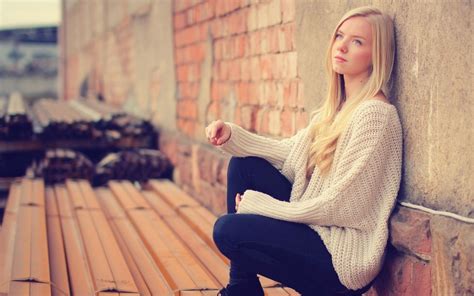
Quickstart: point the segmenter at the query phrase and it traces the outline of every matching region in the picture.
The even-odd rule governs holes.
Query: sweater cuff
[[[238,211],[237,213],[253,214],[257,214],[265,216],[269,216],[269,212],[264,209],[269,208],[274,208],[283,207],[282,203],[287,203],[276,199],[267,194],[253,190],[247,190],[243,193],[241,202],[239,204]]]

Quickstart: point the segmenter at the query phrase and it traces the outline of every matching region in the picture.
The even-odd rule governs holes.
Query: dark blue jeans
[[[243,194],[246,189],[250,189],[266,193],[275,198],[284,201],[289,201],[292,185],[281,173],[266,160],[256,157],[248,157],[242,158],[232,157],[228,166],[227,203],[228,214],[219,217],[214,226],[213,237],[218,248],[230,261],[230,284],[235,285],[258,281],[257,274],[270,278],[294,289],[305,296],[314,295],[359,295],[357,291],[348,290],[340,282],[332,264],[331,256],[318,234],[305,224],[289,222],[252,214],[235,214],[235,197],[237,193]],[[258,290],[254,295],[259,295]]]

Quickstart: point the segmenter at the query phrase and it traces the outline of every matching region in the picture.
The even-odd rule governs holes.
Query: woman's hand
[[[236,206],[235,207],[236,212],[238,212],[238,208],[241,200],[242,199],[240,194],[238,193],[237,192],[235,199]]]
[[[229,125],[224,123],[222,120],[216,120],[207,126],[205,130],[207,139],[212,145],[216,146],[220,145],[224,143],[230,138],[231,134],[231,129]]]

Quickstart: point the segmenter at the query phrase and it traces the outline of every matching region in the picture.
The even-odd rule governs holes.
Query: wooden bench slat
[[[131,211],[129,214],[130,219],[157,265],[165,277],[166,280],[173,290],[178,289],[195,288],[195,284],[180,263],[160,236],[154,231],[156,227],[150,222],[148,217],[143,213],[139,213],[139,211]],[[145,212],[150,212],[150,210],[146,210]]]
[[[111,227],[128,264],[134,277],[139,277],[137,285],[141,293],[145,294],[150,293],[153,295],[167,295],[171,293],[171,289],[166,282],[163,275],[155,264],[151,256],[146,249],[136,231],[133,227],[130,221],[126,218],[125,213],[109,190],[104,188],[96,189],[96,191],[99,202],[109,218]],[[119,210],[123,212],[123,219],[106,213],[110,211],[116,212]],[[140,288],[140,285],[145,285],[146,289]],[[139,274],[134,274],[134,269]]]
[[[33,189],[36,190],[40,190],[31,194],[36,196],[36,200],[43,205],[41,206],[31,206],[32,210],[31,247],[31,274],[32,278],[37,279],[42,282],[51,283],[50,274],[48,244],[46,223],[45,200],[44,183],[40,180],[35,180]]]
[[[151,180],[147,183],[147,187],[159,194],[163,196],[166,200],[174,209],[185,206],[188,207],[196,207],[200,206],[200,204],[171,182],[171,181],[163,179],[154,179],[156,180]]]
[[[0,295],[3,294],[7,295],[10,288],[10,284],[13,260],[16,233],[17,217],[20,201],[20,190],[21,182],[14,182],[10,190],[4,215],[1,233],[0,248]]]
[[[132,184],[128,182],[114,181],[109,181],[108,186],[114,194],[119,200],[121,205],[125,210],[136,209],[140,209],[149,208],[148,203],[140,196],[136,196],[134,188]]]
[[[177,216],[178,214],[165,200],[152,191],[144,190],[146,191],[142,191],[142,193],[145,198],[156,212],[162,217],[169,216]]]
[[[265,293],[265,295],[270,296],[288,296],[288,293],[283,289],[279,287],[276,287],[272,288],[266,288],[264,289]]]
[[[221,287],[226,285],[229,280],[229,273],[228,266],[200,237],[192,231],[192,230],[184,221],[177,217],[168,216],[164,218],[166,222],[181,239],[188,247],[193,252],[195,256],[220,283]]]
[[[64,186],[60,185],[55,186],[56,199],[58,206],[64,242],[65,250],[70,282],[70,288],[73,295],[90,295],[94,293],[94,290],[87,260],[78,227],[72,215],[72,205],[68,196],[68,192]]]

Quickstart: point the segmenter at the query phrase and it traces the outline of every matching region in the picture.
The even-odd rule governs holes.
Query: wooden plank
[[[105,218],[104,214],[102,212],[94,211],[90,213],[92,217],[104,251],[115,282],[117,291],[121,293],[138,293],[138,289],[136,286],[132,276],[121,251],[109,225]],[[92,254],[95,258],[96,253]]]
[[[72,180],[68,179],[65,183],[67,189],[72,202],[73,208],[77,209],[100,210],[100,206],[98,203],[88,182],[84,180]]]
[[[105,214],[108,219],[127,219],[127,215],[120,205],[115,199],[112,193],[108,188],[104,187],[100,187],[95,189],[96,194],[102,209],[103,209]]]
[[[95,291],[100,291],[113,290],[118,289],[116,285],[105,254],[105,251],[102,247],[100,239],[94,225],[90,211],[80,209],[76,210],[76,215],[83,243],[85,247],[86,254],[90,268]]]
[[[148,251],[137,232],[133,227],[130,221],[126,218],[125,213],[109,190],[105,188],[96,189],[97,196],[99,201],[111,222],[112,228],[126,259],[129,266],[134,265],[139,270],[140,274],[146,284],[147,288],[152,295],[171,295],[171,288],[166,281],[164,276],[158,267],[155,263],[153,258]],[[130,255],[132,262],[128,258],[126,254]],[[139,287],[141,293],[146,293]],[[132,275],[134,269],[131,267]]]
[[[192,288],[196,288],[196,286],[192,279],[180,263],[178,259],[169,248],[162,237],[155,232],[156,226],[147,215],[138,211],[131,211],[130,215],[130,219],[137,230],[142,240],[170,286],[174,290],[179,290]],[[151,213],[150,209],[142,212]]]
[[[32,214],[32,221],[31,245],[31,278],[43,283],[51,283],[50,277],[49,260],[48,244],[46,222],[45,195],[45,187],[42,179],[33,179],[33,191],[31,194],[34,204]]]
[[[176,216],[166,216],[164,219],[174,232],[180,237],[182,242],[192,251],[194,255],[218,281],[221,287],[225,286],[229,281],[229,267],[221,258],[218,254],[217,254],[196,234],[193,231],[182,219]]]
[[[138,202],[132,198],[132,197],[126,189],[125,189],[123,184],[119,181],[108,181],[108,186],[114,194],[119,200],[122,207],[127,211],[127,210],[136,209],[143,209],[142,205],[143,203],[142,202]]]
[[[47,230],[48,237],[49,255],[51,271],[52,293],[53,296],[70,295],[69,283],[67,269],[66,258],[61,227],[54,189],[50,187],[46,187],[45,195],[46,201]]]
[[[64,186],[60,185],[55,187],[56,199],[58,206],[65,248],[68,269],[68,273],[70,281],[70,288],[73,295],[90,295],[94,294],[94,290],[86,256],[77,224],[72,215],[72,206],[68,196],[68,192]]]
[[[124,180],[125,181],[121,181],[121,184],[128,194],[129,198],[135,203],[135,208],[138,209],[149,209],[150,207],[149,203],[148,203],[140,193],[139,191],[130,181]]]
[[[178,214],[168,203],[164,201],[164,199],[156,194],[155,192],[146,190],[141,192],[145,198],[156,212],[162,217],[171,216],[177,216]]]
[[[299,296],[302,295],[293,289],[288,287],[283,287],[284,290],[291,296]]]
[[[288,293],[283,289],[279,287],[274,287],[276,288],[266,288],[264,289],[265,295],[270,296],[288,296]]]
[[[10,190],[6,209],[3,220],[2,230],[1,234],[2,238],[0,241],[0,295],[3,294],[7,295],[9,293],[14,251],[16,237],[17,235],[16,229],[17,221],[17,217],[20,201],[20,190],[21,182],[14,182]]]
[[[175,209],[181,207],[197,207],[201,205],[198,202],[192,198],[169,180],[160,179],[160,180],[156,179],[154,180],[150,180],[147,184],[147,189],[150,189],[154,191],[158,194],[163,196],[168,203]]]

